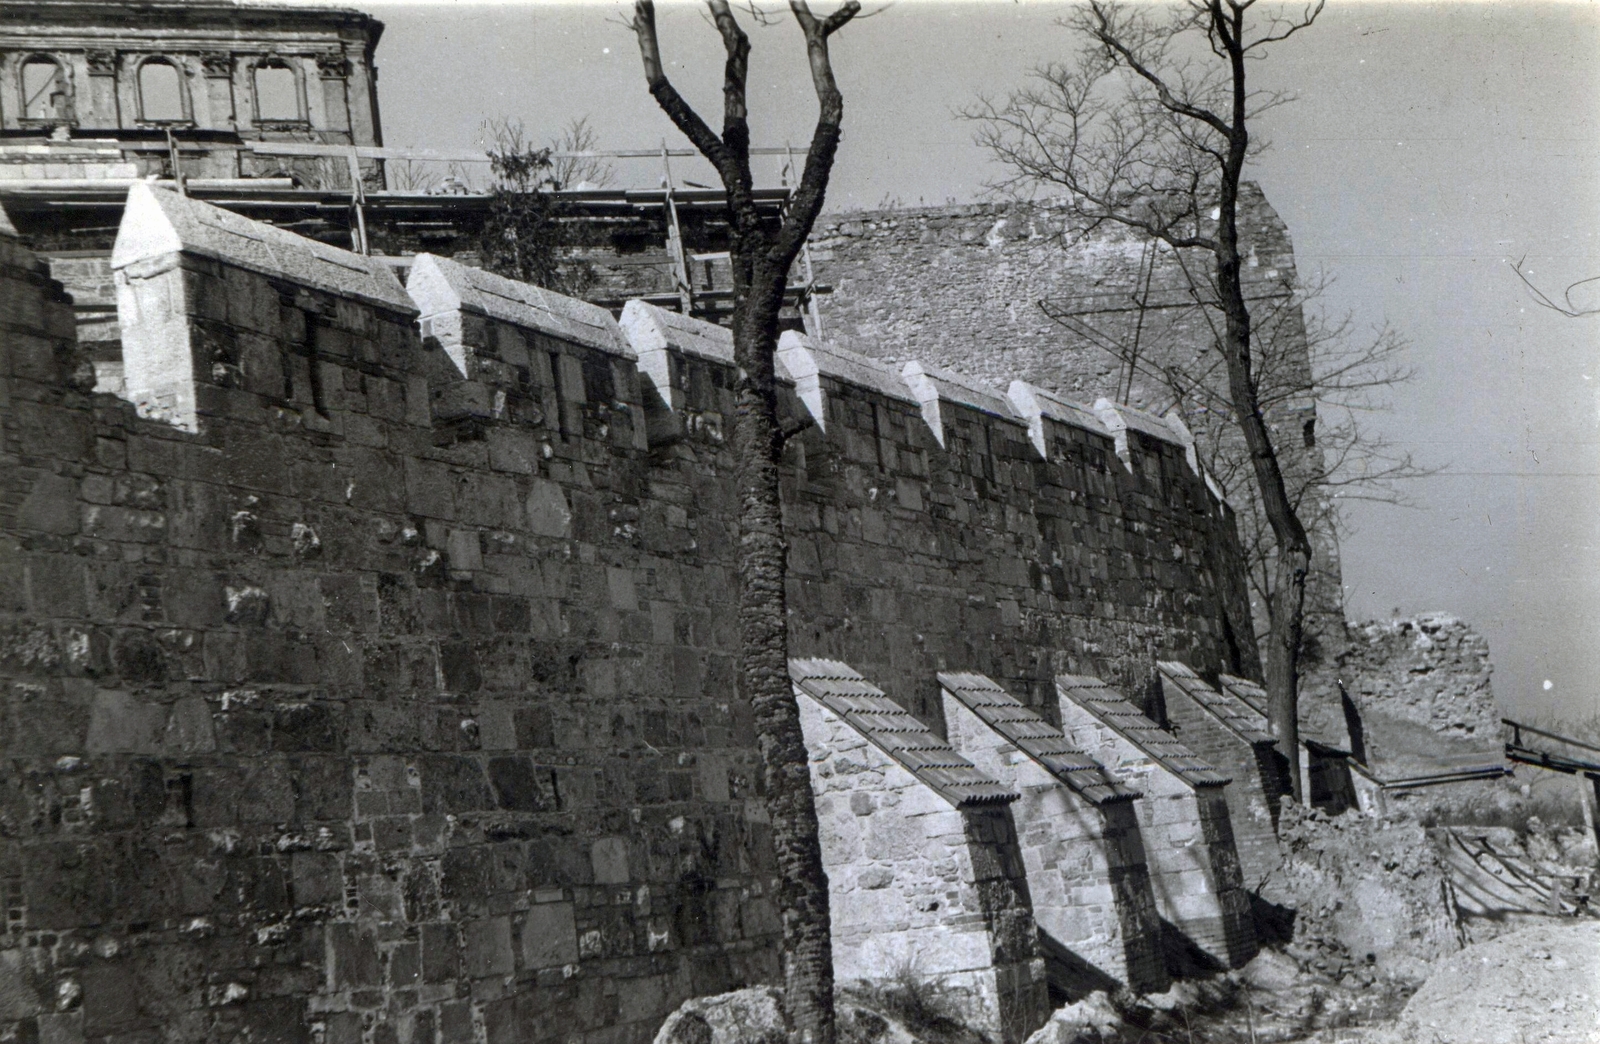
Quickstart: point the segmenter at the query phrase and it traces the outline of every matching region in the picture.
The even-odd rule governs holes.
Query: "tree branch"
[[[817,19],[806,0],[790,0],[791,9],[805,37],[811,74],[819,105],[819,115],[800,180],[784,216],[783,223],[768,253],[768,261],[785,272],[798,254],[822,206],[829,177],[840,139],[843,110],[843,100],[832,70],[828,44],[829,37],[846,24],[861,10],[859,0],[849,0],[824,19]]]

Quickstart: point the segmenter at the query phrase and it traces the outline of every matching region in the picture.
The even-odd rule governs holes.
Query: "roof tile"
[[[795,687],[823,704],[876,746],[956,807],[1014,801],[1019,795],[985,775],[947,743],[846,664],[828,659],[790,659],[790,674]]]
[[[1267,727],[1267,720],[1263,713],[1233,693],[1215,690],[1183,663],[1174,661],[1158,661],[1158,667],[1164,683],[1178,687],[1228,729],[1251,745],[1276,744],[1277,740]]]
[[[990,679],[980,674],[955,672],[940,672],[937,677],[945,690],[1008,741],[1029,755],[1069,788],[1095,804],[1137,797],[1138,793],[1119,780],[1090,756],[1078,748],[1057,728],[1018,701]]]
[[[1120,693],[1098,678],[1063,674],[1056,677],[1058,693],[1094,716],[1144,752],[1164,768],[1193,786],[1218,785],[1230,782],[1230,778],[1218,771],[1146,716]]]

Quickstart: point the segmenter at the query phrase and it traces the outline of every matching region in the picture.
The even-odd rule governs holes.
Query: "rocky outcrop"
[[[1284,862],[1261,887],[1261,899],[1294,913],[1290,953],[1335,980],[1373,968],[1415,982],[1426,977],[1430,963],[1461,948],[1462,941],[1446,890],[1445,870],[1423,828],[1410,818],[1343,815],[1334,818],[1285,802],[1278,829]]]

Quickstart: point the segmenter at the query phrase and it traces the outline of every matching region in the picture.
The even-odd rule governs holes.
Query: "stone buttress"
[[[1139,795],[1070,743],[1063,733],[982,675],[940,672],[947,730],[952,745],[984,772],[1019,792],[1012,809],[1053,992],[1074,1001],[1092,990],[1126,986],[1140,993],[1164,991],[1170,983],[1161,952],[1161,931],[1134,802]]]
[[[825,660],[795,659],[790,666],[808,750],[824,865],[828,873],[835,979],[844,987],[912,978],[931,988],[949,1015],[1005,1044],[1018,1044],[1042,1024],[1048,1013],[1047,990],[1027,881],[1009,808],[1017,793],[987,777],[848,665]]]
[[[1334,816],[1352,807],[1367,811],[1375,805],[1375,788],[1366,785],[1366,779],[1352,770],[1353,758],[1347,737],[1327,733],[1315,724],[1302,720],[1300,724],[1300,763],[1303,781],[1307,789],[1305,802]],[[1223,673],[1219,678],[1219,691],[1240,704],[1258,721],[1258,728],[1267,729],[1267,693],[1257,682]]]
[[[1168,965],[1176,972],[1243,966],[1258,951],[1249,899],[1244,889],[1224,790],[1230,781],[1155,724],[1115,690],[1096,678],[1061,674],[1057,680],[1063,730],[1077,746],[1140,791],[1139,822],[1157,907],[1165,922]]]
[[[1255,889],[1281,862],[1275,829],[1282,798],[1290,793],[1288,767],[1275,739],[1267,729],[1265,719],[1232,695],[1214,689],[1185,665],[1172,661],[1160,661],[1158,667],[1169,729],[1187,748],[1230,777],[1226,792],[1235,842],[1247,886]]]

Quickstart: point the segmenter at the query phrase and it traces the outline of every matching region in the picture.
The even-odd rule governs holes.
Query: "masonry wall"
[[[1023,1041],[1048,1014],[1044,965],[1029,908],[1029,886],[1009,809],[957,809],[816,700],[800,694],[801,719],[808,747],[824,863],[828,874],[836,982],[848,988],[914,979],[925,986],[942,1012],[1009,1044]]]
[[[1172,365],[1193,373],[1203,369],[1215,334],[1201,310],[1157,308],[1140,315],[1126,307],[1131,296],[1148,291],[1156,302],[1188,299],[1189,280],[1172,250],[1148,251],[1142,241],[1110,227],[1082,240],[1068,233],[1065,210],[1048,199],[1032,203],[913,207],[825,215],[811,238],[815,279],[832,290],[818,298],[825,338],[896,364],[912,359],[968,372],[993,384],[1020,378],[1064,397],[1091,402],[1101,395],[1162,414],[1174,403],[1155,371]],[[1292,242],[1286,227],[1257,185],[1241,185],[1239,221],[1247,296],[1282,294],[1297,279]],[[1320,452],[1304,435],[1316,409],[1308,397],[1296,395],[1266,414],[1285,468],[1291,477],[1320,469]],[[1300,309],[1268,297],[1256,302],[1255,333],[1281,342],[1288,367],[1310,367]],[[1337,629],[1342,623],[1337,545],[1318,532],[1316,569],[1307,606],[1316,626]],[[1192,401],[1179,404],[1185,420],[1204,439],[1238,440],[1227,419]],[[1132,374],[1099,344],[1108,340],[1131,346],[1137,338],[1141,364]],[[1249,480],[1243,474],[1230,481],[1230,494],[1246,497]],[[1205,256],[1185,257],[1189,272],[1209,272]],[[1050,318],[1041,302],[1055,312],[1093,312],[1063,322]]]
[[[1186,463],[1181,446],[1132,432],[1132,472],[1116,456],[1109,437],[1046,418],[1047,458],[1041,459],[1022,423],[958,404],[944,403],[945,446],[936,443],[917,404],[824,374],[821,381],[827,431],[812,425],[788,441],[785,493],[794,653],[845,660],[889,689],[906,708],[926,722],[943,720],[937,670],[968,669],[986,674],[1047,719],[1057,722],[1054,676],[1089,663],[1135,692],[1149,687],[1157,661],[1185,646],[1211,664],[1227,657],[1224,620],[1242,612],[1207,549],[1232,540],[1230,520]]]
[[[651,445],[638,369],[630,357],[479,317],[508,408],[463,410],[460,372],[417,334],[411,313],[188,253],[126,274],[170,291],[194,373],[194,432],[137,413],[124,399],[78,390],[70,305],[13,240],[4,234],[4,494],[0,501],[0,676],[6,688],[0,855],[6,900],[0,1028],[55,1040],[222,1039],[244,1032],[336,1044],[363,1039],[643,1041],[680,1000],[777,976],[773,870],[748,712],[736,697],[730,366],[699,360],[679,366],[693,423]],[[829,428],[790,439],[784,490],[792,544],[793,651],[851,659],[936,721],[936,668],[977,669],[1035,697],[1055,669],[1092,669],[1117,679],[1148,674],[1156,654],[1216,668],[1221,596],[1202,549],[1231,535],[1177,445],[1136,442],[1130,474],[1104,437],[1064,426],[1051,437],[1069,455],[1040,461],[1020,423],[954,405],[942,451],[915,406],[845,381],[828,383]],[[810,416],[786,396],[791,427]]]
[[[1142,796],[1135,804],[1157,909],[1166,924],[1165,946],[1169,969],[1178,974],[1210,966],[1239,967],[1255,955],[1257,945],[1222,786],[1194,787],[1173,775],[1092,715],[1062,697],[1063,729],[1079,747],[1126,780]]]
[[[1169,984],[1161,952],[1161,930],[1133,800],[1117,800],[1098,806],[1073,792],[1037,762],[1004,739],[956,699],[944,699],[948,735],[952,745],[988,775],[1015,788],[1021,797],[1012,807],[1036,923],[1039,927],[1052,987],[1072,1001],[1094,990],[1127,986],[1137,992],[1162,992]]]

